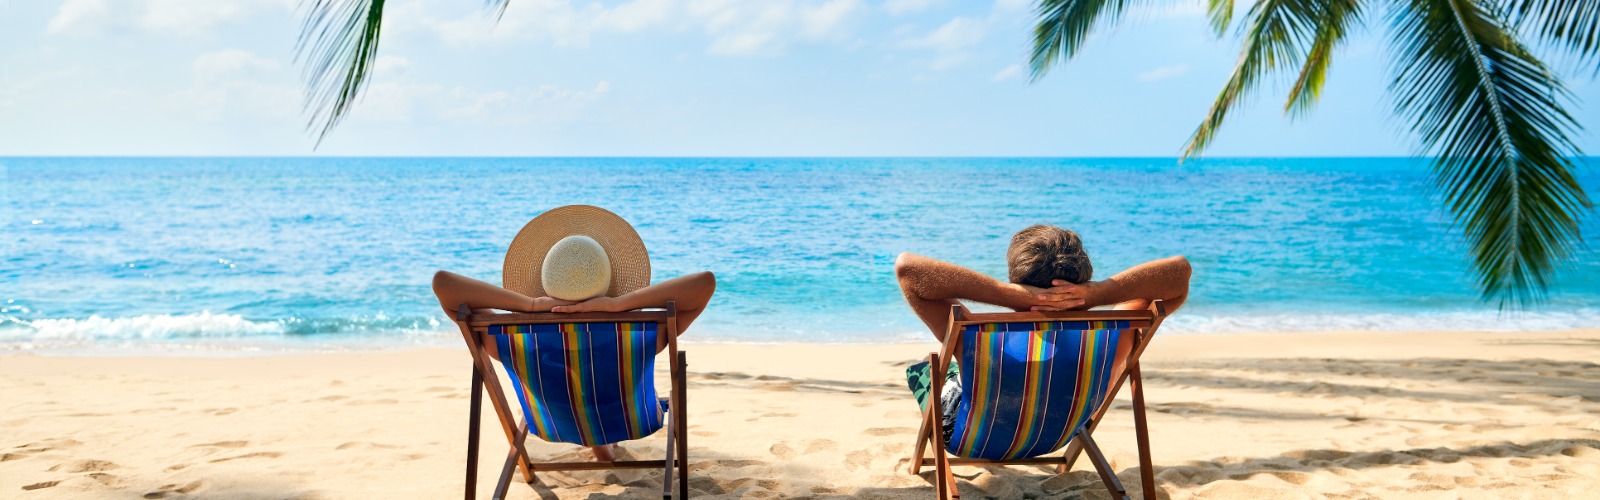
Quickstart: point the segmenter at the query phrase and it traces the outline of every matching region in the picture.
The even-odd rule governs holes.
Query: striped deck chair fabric
[[[502,363],[509,373],[530,432],[547,441],[596,446],[645,437],[662,428],[664,421],[662,403],[658,401],[654,380],[654,369],[657,341],[657,324],[652,322],[628,323],[624,322],[508,325],[489,326],[487,333],[493,337]]]
[[[1110,385],[1120,331],[1130,328],[1128,321],[1065,321],[1053,322],[984,323],[965,326],[961,336],[960,377],[963,390],[946,448],[955,456],[991,460],[1008,460],[1039,456],[1062,448],[1103,402]]]

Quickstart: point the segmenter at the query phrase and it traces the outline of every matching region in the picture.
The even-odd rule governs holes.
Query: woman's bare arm
[[[573,303],[549,297],[531,297],[479,280],[441,270],[434,275],[432,285],[442,307],[450,318],[454,318],[460,306],[467,305],[476,311],[491,309],[521,312],[549,312],[553,307]]]
[[[673,302],[677,313],[677,324],[680,332],[686,329],[705,308],[715,291],[716,283],[714,275],[710,272],[698,272],[671,279],[616,297],[599,297],[582,302],[557,305],[550,310],[557,313],[594,312],[616,312],[655,307],[664,307],[668,301]]]

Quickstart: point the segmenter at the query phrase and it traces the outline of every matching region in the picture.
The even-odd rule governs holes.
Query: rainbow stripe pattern
[[[962,391],[947,449],[956,456],[994,460],[1006,460],[1044,455],[1063,447],[1107,397],[1120,331],[1130,328],[1128,321],[1070,321],[1062,322],[1023,322],[968,325],[961,333],[960,358]]]
[[[654,373],[657,339],[657,323],[626,323],[491,325],[486,333],[493,336],[502,364],[509,374],[531,433],[547,441],[595,446],[646,437],[663,427],[663,410],[655,389]]]

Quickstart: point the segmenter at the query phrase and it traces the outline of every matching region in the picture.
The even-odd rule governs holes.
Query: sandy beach
[[[1152,345],[1145,358],[1154,461],[1161,498],[1585,498],[1600,490],[1600,349],[1600,330],[1507,333],[1358,333],[1165,336]],[[461,495],[469,361],[464,349],[418,350],[225,358],[0,354],[0,498],[452,498]],[[864,345],[700,345],[685,337],[690,372],[691,492],[697,498],[931,498],[930,477],[904,473],[917,421],[916,407],[905,388],[901,370],[933,348],[933,344]],[[955,468],[963,494],[973,498],[1100,498],[1106,495],[1087,462],[1064,475],[1037,467]],[[511,498],[659,498],[660,471],[547,474],[539,486],[513,483]],[[1125,393],[1096,435],[1124,482],[1138,494],[1136,451]],[[484,431],[484,495],[507,446],[492,422]],[[622,446],[624,456],[647,458],[662,454],[664,432]],[[587,452],[531,440],[534,458],[586,458]]]

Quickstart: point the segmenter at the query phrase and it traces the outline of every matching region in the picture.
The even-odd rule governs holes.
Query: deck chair
[[[463,304],[455,317],[473,358],[465,499],[476,499],[481,398],[485,391],[511,447],[491,498],[504,499],[514,468],[519,468],[528,484],[537,483],[536,473],[553,471],[664,468],[663,498],[687,498],[688,470],[685,376],[686,354],[677,348],[675,306],[669,302],[664,310],[647,310],[617,313],[506,313],[476,314]],[[550,442],[595,446],[646,437],[666,427],[667,445],[664,460],[534,463],[526,453],[525,442],[530,433]],[[657,399],[654,372],[658,335],[669,335],[666,350],[670,367],[671,391],[667,399]],[[501,365],[510,380],[519,409],[513,412],[493,365]],[[497,364],[488,352],[492,347],[500,357]]]
[[[960,497],[950,466],[1054,464],[1060,473],[1068,470],[1080,451],[1087,451],[1101,479],[1114,498],[1127,499],[1126,491],[1091,436],[1124,380],[1131,380],[1134,415],[1144,499],[1155,499],[1138,357],[1166,315],[1162,301],[1154,301],[1146,310],[998,313],[969,313],[961,305],[953,305],[948,330],[940,353],[928,354],[931,387],[908,472],[919,475],[923,466],[936,467],[935,490],[940,500]],[[941,441],[940,426],[944,418],[940,397],[948,364],[958,352],[961,392],[948,442],[935,444],[931,458],[925,457],[928,444]],[[1133,342],[1123,375],[1111,373],[1121,331],[1133,330]],[[1054,458],[1043,456],[1065,447],[1067,452]]]

